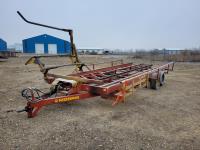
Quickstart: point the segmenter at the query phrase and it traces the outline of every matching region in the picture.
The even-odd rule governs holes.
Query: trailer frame
[[[96,97],[100,97],[106,99],[112,99],[112,107],[119,103],[125,102],[126,97],[132,95],[138,87],[139,88],[144,87],[151,88],[151,80],[156,81],[156,85],[159,84],[161,85],[162,82],[160,77],[166,74],[170,71],[173,71],[174,66],[174,62],[170,62],[163,65],[156,67],[152,67],[152,65],[148,65],[144,64],[135,65],[131,63],[122,64],[104,68],[82,72],[77,73],[66,76],[66,82],[74,80],[78,83],[74,86],[71,86],[69,90],[60,90],[58,93],[50,94],[50,92],[46,93],[34,88],[27,88],[22,92],[22,96],[28,101],[26,107],[21,111],[26,111],[29,118],[35,117],[40,109],[44,106],[51,104],[63,103],[71,101],[84,100],[90,98]],[[52,74],[46,73],[46,80],[52,80]],[[60,78],[54,78],[53,81]]]

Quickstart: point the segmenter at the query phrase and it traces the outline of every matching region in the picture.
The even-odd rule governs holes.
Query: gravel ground
[[[50,105],[43,108],[35,118],[28,119],[25,113],[17,114],[14,110],[23,108],[27,102],[21,96],[20,91],[24,88],[32,86],[45,90],[50,86],[44,82],[37,66],[33,65],[27,66],[23,65],[28,58],[26,57],[19,58],[11,58],[6,62],[0,63],[0,142],[0,149],[70,149],[93,150],[97,149],[102,150],[106,149],[108,150],[113,149],[120,150],[125,149],[129,150],[164,149],[172,149],[176,150],[181,149],[200,149],[200,63],[176,63],[174,72],[170,72],[167,76],[165,85],[158,90],[142,89],[138,89],[134,95],[127,98],[125,103],[112,107],[110,101],[99,98],[94,98],[83,101],[75,101],[70,103]],[[97,62],[117,59],[115,57],[101,56],[81,56],[82,60],[88,62]],[[48,61],[49,64],[61,64],[65,62],[66,58],[47,58],[43,61]],[[71,69],[62,68],[56,72],[62,74],[67,74],[71,73]],[[137,63],[146,62],[142,60],[132,60]]]

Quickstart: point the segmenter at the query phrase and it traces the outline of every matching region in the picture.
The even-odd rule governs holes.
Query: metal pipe
[[[18,15],[26,22],[30,24],[36,25],[49,28],[62,31],[66,32],[70,32],[73,30],[71,29],[67,29],[55,27],[47,25],[46,25],[39,23],[33,22],[28,20],[18,11],[17,10]]]

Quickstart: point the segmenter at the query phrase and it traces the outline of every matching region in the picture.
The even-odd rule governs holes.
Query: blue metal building
[[[56,37],[45,34],[41,35],[26,39],[23,40],[23,52],[26,53],[46,54],[59,54],[70,53],[71,49],[70,42],[66,41],[62,39],[60,39]]]
[[[0,51],[4,51],[7,50],[7,43],[5,41],[0,38]]]

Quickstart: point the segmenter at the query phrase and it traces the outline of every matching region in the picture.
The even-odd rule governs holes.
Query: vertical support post
[[[173,72],[174,67],[174,63],[173,61],[172,70]]]
[[[168,74],[170,65],[168,64],[167,74]]]
[[[159,73],[160,71],[158,67],[157,79],[158,81],[159,77]]]
[[[94,70],[95,69],[95,65],[93,64],[92,63],[93,69]]]

